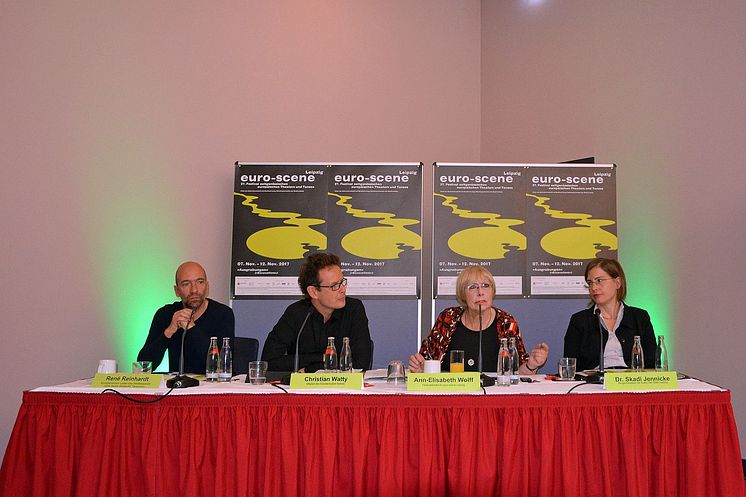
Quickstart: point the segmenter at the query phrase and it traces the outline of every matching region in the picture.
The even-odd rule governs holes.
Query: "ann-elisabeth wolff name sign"
[[[462,392],[477,391],[481,389],[479,372],[465,372],[463,373],[409,373],[407,376],[407,390],[421,392]]]

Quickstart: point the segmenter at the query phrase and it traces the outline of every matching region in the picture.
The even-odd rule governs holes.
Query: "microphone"
[[[302,332],[305,326],[307,321],[312,313],[314,309],[313,305],[311,305],[308,312],[305,317],[297,334],[296,338],[296,342],[294,364],[294,368],[293,372],[298,372],[299,368],[299,340]]]
[[[299,340],[302,332],[308,320],[314,309],[313,305],[311,305],[308,312],[305,317],[300,327],[296,336],[296,342],[294,363],[294,367],[293,372],[298,372],[299,368]],[[281,384],[288,385],[290,384],[290,375],[285,375],[281,380]]]
[[[604,354],[603,331],[603,325],[601,315],[601,310],[597,306],[595,312],[597,316],[599,326],[600,338],[601,342],[599,360],[599,373],[602,377],[604,373]]]
[[[479,306],[479,350],[478,365],[478,369],[480,376],[480,381],[481,387],[495,386],[495,379],[487,375],[482,372],[483,367],[482,340],[483,325],[482,322],[482,308],[480,303]]]
[[[199,380],[190,377],[183,374],[184,370],[184,343],[187,332],[188,325],[192,320],[198,306],[196,307],[192,307],[189,319],[183,331],[181,341],[181,346],[179,367],[179,371],[178,375],[171,379],[167,380],[166,385],[169,388],[187,388],[197,386],[199,385]]]
[[[601,310],[597,306],[594,312],[597,318],[599,327],[600,341],[599,364],[597,373],[589,377],[587,381],[589,383],[603,383],[604,369],[604,356],[603,325],[601,315]]]

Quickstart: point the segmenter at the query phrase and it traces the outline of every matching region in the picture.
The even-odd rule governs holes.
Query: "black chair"
[[[248,364],[252,361],[256,361],[258,356],[259,342],[257,338],[239,337],[235,337],[233,341],[233,375],[244,374],[248,374]]]

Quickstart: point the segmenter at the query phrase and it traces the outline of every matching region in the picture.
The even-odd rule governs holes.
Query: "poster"
[[[613,165],[564,165],[536,165],[527,169],[527,224],[531,227],[527,255],[529,261],[527,274],[530,280],[530,293],[537,296],[556,295],[587,295],[587,290],[584,286],[584,269],[587,262],[595,257],[617,258],[616,192],[615,169]]]
[[[455,295],[456,277],[463,268],[470,265],[483,265],[494,276],[497,296],[519,296],[523,294],[527,243],[525,217],[524,165],[516,164],[437,164],[434,170],[433,211],[434,296]]]
[[[376,295],[381,296],[398,295],[415,297],[419,295],[418,276],[420,271],[422,242],[421,231],[421,197],[422,193],[421,164],[392,165],[388,164],[372,164],[368,165],[336,165],[332,167],[329,184],[328,228],[329,250],[342,258],[342,270],[348,278],[350,293],[357,295]]]
[[[235,173],[232,264],[233,299],[300,296],[297,279],[302,263],[308,254],[318,251],[333,252],[341,258],[343,272],[348,279],[348,295],[418,297],[421,254],[421,163],[401,164],[264,164],[236,163]]]
[[[235,166],[234,206],[232,252],[232,268],[233,298],[276,296],[301,296],[297,279],[303,260],[308,252],[327,250],[326,217],[328,168],[324,166],[286,164],[276,165],[248,164]]]
[[[434,296],[454,296],[456,275],[467,265],[483,265],[495,278],[496,296],[575,297],[588,294],[583,285],[584,267],[589,260],[598,257],[617,258],[615,166],[590,164],[443,164],[435,164],[433,196],[433,252]]]

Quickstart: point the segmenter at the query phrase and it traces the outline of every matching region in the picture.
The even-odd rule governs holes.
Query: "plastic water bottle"
[[[520,379],[518,370],[520,365],[520,361],[517,349],[515,342],[515,337],[511,337],[509,340],[509,354],[511,358],[510,384],[518,384]]]
[[[655,367],[657,371],[667,371],[669,370],[667,349],[664,340],[664,336],[660,335],[658,338],[658,343],[656,349]]]
[[[498,355],[497,368],[497,382],[498,386],[510,386],[511,363],[511,359],[508,348],[507,338],[502,338],[500,344]]]
[[[339,358],[339,370],[342,372],[353,372],[352,354],[349,341],[349,337],[343,337],[343,343]]]
[[[218,381],[223,382],[230,382],[232,375],[232,353],[230,345],[230,338],[224,337],[222,345],[219,355],[218,368]]]
[[[218,376],[219,351],[217,343],[217,337],[210,337],[210,344],[208,348],[206,362],[206,382],[218,382]]]
[[[632,348],[631,361],[631,369],[636,371],[640,371],[644,369],[644,358],[643,351],[640,340],[640,336],[634,336],[634,343]]]
[[[334,337],[328,337],[328,342],[325,350],[324,357],[323,365],[325,371],[330,372],[335,372],[338,368],[338,360],[337,351],[335,346]]]

